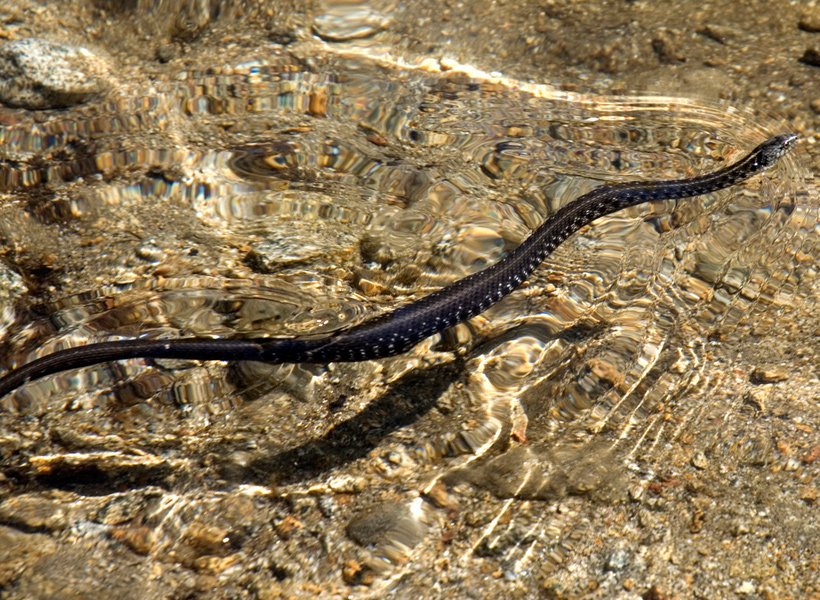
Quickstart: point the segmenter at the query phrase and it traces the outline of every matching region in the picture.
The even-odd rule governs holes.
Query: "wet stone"
[[[65,528],[69,522],[59,503],[38,495],[21,495],[7,500],[0,504],[0,522],[30,531],[57,530]]]
[[[323,250],[320,246],[303,240],[279,239],[262,240],[252,248],[246,255],[243,262],[256,272],[266,274],[275,272],[281,268],[313,259],[321,255]]]
[[[382,542],[406,515],[405,508],[398,504],[383,504],[372,510],[358,515],[351,520],[347,527],[347,532],[351,539],[363,546],[366,546]]]
[[[0,589],[5,589],[8,584],[28,565],[36,563],[41,557],[54,553],[57,549],[57,543],[47,535],[36,533],[31,534],[22,532],[16,529],[0,525]]]
[[[268,34],[268,39],[274,43],[284,46],[293,43],[297,38],[296,34],[292,31],[284,28],[273,27]]]
[[[820,32],[820,12],[814,12],[806,15],[799,20],[798,27],[803,31],[814,33]]]
[[[752,581],[745,581],[739,585],[735,590],[737,594],[742,595],[750,595],[756,593],[756,587]]]
[[[104,78],[108,70],[103,60],[84,47],[61,44],[38,38],[27,38],[6,43],[0,49],[0,102],[9,106],[33,109],[63,108],[81,103],[104,91],[108,86]]]
[[[27,289],[20,275],[0,262],[0,340],[3,336],[2,333],[6,331],[8,327],[14,321],[15,315],[14,306],[18,299],[26,293]]]
[[[820,67],[820,51],[814,48],[807,48],[799,60],[803,63],[811,66]]]
[[[657,586],[653,585],[641,596],[642,600],[670,600],[674,596],[667,594],[664,590]]]
[[[178,54],[178,50],[175,44],[168,43],[160,46],[156,49],[155,55],[158,61],[162,63],[167,63],[176,58]]]
[[[697,32],[721,44],[725,44],[738,36],[738,31],[732,28],[713,24],[707,24]]]
[[[113,528],[110,532],[111,538],[122,543],[135,553],[146,556],[150,554],[155,544],[154,533],[149,527],[141,526],[134,526],[132,527],[119,527]]]
[[[699,469],[705,469],[708,465],[708,460],[705,455],[702,451],[698,451],[692,456],[691,462],[693,466]]]
[[[44,598],[78,599],[83,598],[116,598],[120,600],[140,599],[157,597],[153,582],[140,575],[133,562],[106,560],[93,561],[87,548],[81,544],[64,543],[55,547],[55,551],[44,553],[39,560],[26,561],[25,575],[15,581],[15,598],[37,599]],[[41,539],[31,541],[42,543],[42,536],[37,537]],[[47,548],[52,545],[46,540]]]
[[[384,266],[395,260],[395,253],[380,239],[371,235],[365,234],[360,241],[360,252],[363,262],[376,263]]]
[[[386,502],[374,506],[354,516],[348,524],[346,530],[349,537],[363,547],[373,547],[379,545],[393,546],[402,548],[414,548],[422,538],[424,528],[420,521],[409,511],[406,505],[390,502]]]
[[[624,549],[614,549],[607,557],[604,566],[604,572],[616,572],[624,570],[632,561],[632,557],[631,553]]]
[[[163,257],[163,250],[152,240],[147,240],[138,247],[135,252],[138,257],[146,261],[153,262],[159,262]]]
[[[685,62],[686,58],[679,46],[674,35],[670,32],[666,30],[660,30],[652,41],[652,47],[659,60],[663,64],[671,64]]]
[[[763,368],[757,367],[752,372],[750,376],[750,381],[755,384],[764,384],[781,382],[789,379],[789,374],[784,369],[778,368]]]
[[[326,41],[340,42],[371,37],[387,27],[390,19],[361,3],[346,0],[341,2],[328,3],[324,6],[325,12],[316,17],[313,27],[314,33]]]
[[[766,411],[767,404],[770,398],[770,390],[765,388],[757,388],[751,390],[744,395],[744,402],[748,405],[752,407],[758,412],[762,413]]]

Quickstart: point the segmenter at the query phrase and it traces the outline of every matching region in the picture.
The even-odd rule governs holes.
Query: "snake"
[[[171,339],[141,338],[99,342],[61,350],[43,356],[10,371],[0,378],[0,398],[33,380],[60,372],[107,362],[131,359],[173,359],[235,361],[257,361],[269,363],[312,363],[355,362],[386,358],[404,353],[423,340],[448,328],[479,315],[521,285],[558,246],[580,229],[601,217],[644,202],[689,198],[718,191],[740,183],[773,166],[796,143],[797,135],[783,134],[769,138],[740,160],[713,172],[683,179],[615,183],[600,186],[564,205],[540,225],[518,246],[497,262],[417,300],[348,328],[322,335],[287,338],[268,337],[239,339],[229,338],[185,337]]]

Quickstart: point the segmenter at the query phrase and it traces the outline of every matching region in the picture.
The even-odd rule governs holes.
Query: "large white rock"
[[[26,38],[6,43],[0,47],[0,102],[9,106],[35,109],[61,108],[78,104],[103,91],[108,87],[107,79],[108,67],[103,59],[85,47],[66,45],[39,38]]]

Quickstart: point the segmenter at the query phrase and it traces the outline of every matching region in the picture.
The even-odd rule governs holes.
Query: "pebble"
[[[319,245],[297,237],[285,239],[269,239],[258,242],[246,255],[243,262],[256,272],[266,274],[273,273],[285,266],[314,259],[321,255],[325,250]]]
[[[686,58],[681,49],[675,36],[667,30],[660,30],[652,41],[652,47],[658,58],[662,64],[671,64],[685,62]]]
[[[177,57],[178,53],[178,49],[176,45],[172,43],[168,43],[161,45],[156,49],[155,54],[156,59],[161,63],[167,63]]]
[[[762,413],[766,412],[767,403],[770,397],[770,390],[766,388],[757,388],[748,391],[744,396],[744,402],[754,408],[758,412]]]
[[[364,262],[371,262],[385,266],[396,259],[395,254],[389,246],[385,245],[384,241],[376,237],[369,234],[365,234],[360,241],[359,246],[360,254]]]
[[[820,114],[820,98],[815,98],[817,99],[812,100],[810,104],[810,106],[812,110],[815,114]]]
[[[324,12],[318,15],[314,21],[313,28],[314,33],[325,41],[340,42],[366,38],[373,36],[388,27],[390,19],[370,7],[354,1],[344,0],[337,2],[330,2],[324,3]]]
[[[673,597],[664,590],[656,585],[653,585],[640,597],[644,600],[668,600]]]
[[[154,240],[145,240],[140,246],[136,248],[135,252],[138,257],[146,261],[158,263],[164,256],[163,250],[156,244]]]
[[[0,102],[9,106],[31,109],[63,108],[81,103],[102,92],[108,87],[106,77],[108,69],[103,60],[88,49],[81,46],[66,45],[39,38],[26,38],[6,43],[0,47]]]
[[[746,581],[736,588],[736,593],[743,595],[750,595],[756,593],[756,587],[752,581]]]
[[[789,377],[788,373],[783,369],[776,368],[768,369],[757,367],[751,372],[750,381],[755,384],[775,383],[787,380]]]
[[[820,52],[813,48],[807,48],[802,56],[799,60],[803,63],[808,65],[817,67],[820,66]]]
[[[814,33],[820,32],[820,13],[816,12],[805,16],[799,20],[798,25],[799,29],[807,32]]]
[[[704,469],[709,465],[708,460],[705,455],[702,451],[696,451],[691,460],[693,466],[699,469]]]
[[[725,44],[730,41],[738,37],[739,34],[737,30],[729,27],[711,24],[707,24],[697,33],[699,33],[721,44]]]
[[[0,521],[27,530],[42,530],[51,531],[63,529],[68,526],[68,519],[60,502],[35,494],[25,494],[5,500],[0,506]]]
[[[618,572],[623,570],[632,563],[632,557],[631,553],[623,549],[614,549],[607,557],[602,568],[606,572]]]
[[[19,299],[27,292],[27,288],[22,277],[17,273],[2,263],[0,261],[0,339],[11,334],[10,327],[18,316],[15,306]]]

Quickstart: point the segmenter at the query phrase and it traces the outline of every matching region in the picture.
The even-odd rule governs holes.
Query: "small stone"
[[[160,46],[156,49],[155,55],[157,60],[161,63],[167,63],[176,58],[178,53],[176,44],[168,43]]]
[[[756,388],[747,392],[744,396],[744,402],[754,408],[758,412],[762,413],[766,411],[767,402],[771,394],[769,388]]]
[[[655,585],[653,585],[641,596],[642,600],[668,600],[672,597],[663,590]]]
[[[692,465],[699,469],[703,470],[709,465],[708,460],[705,455],[702,451],[696,451],[691,460]]]
[[[21,573],[29,569],[41,559],[47,560],[49,556],[55,556],[61,548],[65,548],[65,545],[48,535],[24,532],[14,528],[0,525],[0,586],[6,590],[11,581],[19,580]],[[54,597],[53,588],[50,596]]]
[[[820,456],[820,444],[815,444],[806,452],[801,456],[801,462],[808,465],[813,464]]]
[[[813,48],[807,48],[802,56],[799,61],[803,63],[811,66],[820,67],[820,52]]]
[[[386,286],[380,283],[360,276],[356,281],[356,286],[365,296],[372,297],[382,295],[387,293],[388,289]]]
[[[327,116],[329,104],[328,90],[325,88],[318,88],[309,94],[308,105],[308,113],[317,117],[323,117]]]
[[[345,562],[342,571],[342,577],[345,582],[352,585],[358,582],[358,578],[363,568],[359,562],[351,559]]]
[[[820,32],[820,12],[814,12],[804,16],[798,21],[798,28],[804,31],[812,33]]]
[[[276,44],[284,46],[293,43],[297,38],[294,32],[286,29],[273,28],[268,33],[268,39]]]
[[[350,585],[372,585],[375,576],[368,568],[357,561],[352,559],[345,562],[342,571],[342,577],[345,582]]]
[[[810,104],[810,106],[812,110],[815,114],[820,114],[820,98],[815,98],[817,99],[812,100]]]
[[[692,534],[698,533],[702,531],[706,520],[706,512],[701,508],[697,506],[693,507],[689,530]]]
[[[435,507],[451,510],[458,510],[458,502],[450,494],[446,486],[439,481],[428,490],[425,493],[425,498],[434,504]]]
[[[734,523],[732,527],[731,532],[735,537],[739,537],[748,534],[751,530],[751,528],[747,521],[743,520],[739,520]]]
[[[389,145],[388,140],[381,134],[377,132],[372,132],[367,135],[366,139],[375,145],[380,146],[385,146]]]
[[[365,547],[383,542],[406,516],[406,511],[404,507],[398,504],[384,503],[353,517],[348,524],[346,530],[348,536],[362,546]]]
[[[638,518],[640,526],[645,529],[650,529],[659,526],[659,517],[652,512],[647,510],[641,510],[638,514]]]
[[[593,358],[588,361],[587,366],[594,375],[600,380],[613,387],[618,387],[624,380],[624,374],[614,365],[601,359]]]
[[[603,570],[606,572],[616,572],[624,570],[631,562],[631,554],[627,551],[623,549],[614,549],[607,558],[603,566]]]
[[[320,495],[317,499],[317,505],[319,509],[323,516],[329,518],[333,517],[336,513],[337,509],[337,504],[333,497],[329,495]]]
[[[291,239],[285,239],[279,238],[262,240],[249,250],[242,261],[255,272],[265,274],[273,273],[285,266],[291,266],[297,263],[313,259],[321,255],[323,249],[316,244],[295,237]]]
[[[198,570],[216,574],[220,573],[233,566],[240,560],[240,555],[236,554],[226,556],[201,556],[196,558],[193,562],[193,567]]]
[[[787,380],[789,377],[788,373],[783,369],[779,368],[763,369],[765,368],[756,367],[752,372],[750,376],[750,381],[755,384],[775,383]]]
[[[59,502],[54,501],[38,494],[24,495],[8,499],[0,505],[0,522],[28,530],[39,531],[51,531],[63,529],[68,526],[68,519]]]
[[[736,592],[739,594],[748,595],[754,594],[756,591],[756,587],[752,581],[746,581],[736,588]]]
[[[277,533],[284,539],[288,539],[295,533],[304,528],[304,526],[300,520],[291,515],[286,515],[276,526]]]
[[[729,27],[711,24],[707,24],[697,32],[721,44],[725,44],[732,39],[736,37],[738,33],[736,30]]]
[[[391,20],[364,4],[348,0],[338,2],[328,3],[324,6],[325,12],[317,16],[314,21],[313,28],[314,33],[325,41],[338,42],[367,38],[372,36],[387,28]]]
[[[652,47],[660,62],[664,64],[671,64],[685,62],[686,58],[680,49],[673,36],[668,30],[660,30],[652,41]]]
[[[62,44],[39,38],[26,38],[6,43],[0,49],[0,102],[10,106],[33,109],[63,108],[81,103],[102,92],[108,87],[106,79],[108,69],[103,60],[85,47]]]
[[[110,532],[111,538],[121,542],[134,552],[141,555],[145,556],[149,555],[153,548],[156,540],[153,532],[150,528],[143,526],[130,526],[126,527],[114,527]]]
[[[809,504],[814,504],[817,500],[818,493],[816,488],[812,486],[808,486],[801,489],[799,493],[799,498],[803,501]]]
[[[158,263],[163,257],[163,250],[152,240],[147,240],[136,248],[135,252],[138,257],[146,261]]]
[[[19,274],[0,262],[0,338],[11,332],[9,327],[16,317],[16,310],[12,308],[21,296],[26,293],[27,289],[23,279]],[[2,439],[0,439],[0,447],[2,447]]]
[[[357,493],[366,487],[366,482],[361,478],[346,475],[342,475],[331,478],[327,483],[327,487],[332,491],[336,493]]]
[[[197,521],[190,524],[186,533],[185,538],[187,544],[194,552],[197,556],[216,555],[222,555],[229,546],[229,531],[224,528]]]
[[[367,263],[377,263],[384,266],[395,260],[395,255],[391,248],[384,243],[380,238],[365,233],[359,243],[359,249],[362,260]]]

